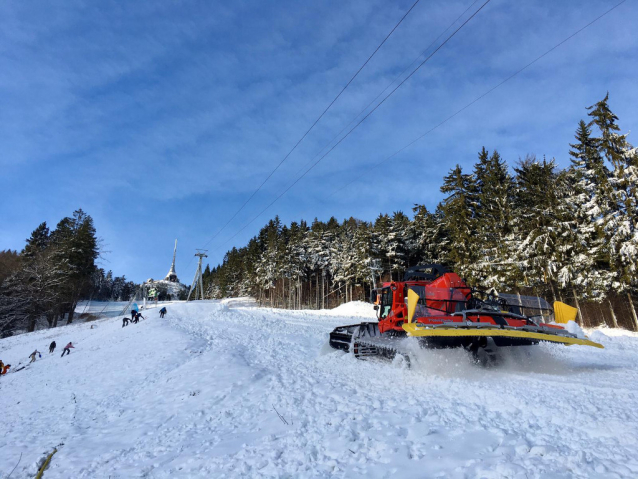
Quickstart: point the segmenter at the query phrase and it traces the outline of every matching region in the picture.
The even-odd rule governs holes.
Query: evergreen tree
[[[44,251],[49,246],[50,236],[50,232],[45,221],[43,222],[33,231],[30,237],[26,241],[25,247],[21,254],[22,258],[29,259],[34,258]]]
[[[92,275],[96,269],[95,262],[99,255],[98,243],[92,218],[80,209],[74,212],[72,217],[67,217],[60,221],[51,235],[52,255],[57,269],[64,272],[65,279],[64,288],[62,295],[65,299],[65,308],[68,313],[68,319],[67,324],[72,322],[76,305],[86,291],[90,288]]]
[[[517,272],[510,278],[511,286],[529,286],[536,288],[549,285],[555,300],[556,294],[553,288],[551,272],[556,269],[560,239],[560,204],[562,200],[555,160],[538,162],[535,157],[527,157],[516,166],[513,230],[517,245],[514,264]]]
[[[638,328],[638,321],[630,293],[637,290],[636,274],[638,267],[638,152],[627,140],[627,135],[619,133],[618,118],[611,110],[608,103],[609,93],[603,100],[588,108],[591,119],[589,126],[597,126],[601,136],[594,141],[600,156],[605,158],[612,168],[607,184],[607,201],[609,206],[602,218],[610,272],[614,276],[613,289],[620,293],[627,293],[633,315],[635,327]]]
[[[475,277],[482,285],[500,288],[508,284],[513,276],[512,272],[515,265],[511,262],[514,245],[512,244],[513,200],[513,181],[505,163],[496,150],[489,157],[487,150],[483,148],[474,169],[473,188],[475,202],[474,213],[474,224],[475,232],[474,241],[477,248],[477,261],[469,266],[472,271],[471,276]]]
[[[312,225],[310,233],[307,237],[308,267],[315,272],[315,285],[316,303],[317,307],[325,308],[326,290],[326,285],[330,268],[331,258],[332,244],[334,240],[334,230],[338,227],[335,219],[331,218],[327,225],[315,219]]]
[[[605,239],[604,226],[605,218],[609,218],[611,210],[609,199],[612,195],[609,180],[609,172],[596,146],[598,142],[591,135],[591,128],[582,120],[578,126],[575,137],[577,142],[571,145],[572,164],[564,177],[566,194],[562,213],[560,257],[557,278],[562,287],[571,289],[574,297],[601,299],[609,289],[612,279],[609,270],[609,256]]]
[[[476,244],[473,191],[474,193],[474,182],[471,176],[463,173],[461,168],[458,164],[443,180],[443,184],[439,190],[448,196],[439,204],[439,209],[442,214],[442,224],[445,234],[448,238],[447,255],[453,268],[463,277],[472,271],[470,267],[476,260],[475,248]]]
[[[409,257],[409,250],[411,245],[408,236],[410,229],[410,220],[403,212],[399,211],[393,214],[390,225],[389,235],[386,244],[386,254],[388,258],[390,267],[390,271],[394,278],[400,280],[407,266]]]
[[[372,249],[373,253],[381,262],[382,268],[384,272],[391,272],[392,270],[390,259],[390,250],[389,239],[391,228],[391,218],[386,214],[380,214],[375,221],[372,236]]]
[[[439,263],[443,264],[447,262],[445,251],[447,244],[447,239],[443,231],[442,217],[440,213],[431,214],[424,205],[415,205],[413,209],[414,218],[410,225],[409,236],[412,244],[411,251],[410,265],[423,264]]]
[[[355,274],[354,263],[354,257],[353,236],[352,225],[344,221],[344,223],[338,235],[332,245],[331,266],[331,273],[333,281],[339,284],[339,290],[343,292],[347,302],[347,294],[349,286],[352,284]]]
[[[282,261],[283,251],[283,245],[280,241],[281,229],[281,222],[277,216],[275,219],[270,221],[266,227],[260,233],[260,241],[263,246],[264,251],[257,265],[256,270],[259,281],[259,288],[269,291],[276,287],[276,281],[279,277],[279,267]],[[270,293],[271,306],[275,306],[273,302],[275,298]]]
[[[304,240],[307,229],[305,222],[300,223],[292,222],[289,229],[286,230],[285,245],[281,267],[281,271],[288,281],[289,297],[288,301],[295,307],[301,307],[300,302],[301,290],[300,292],[301,280],[306,274],[305,267],[307,259],[307,254]]]
[[[354,250],[353,258],[354,280],[361,283],[368,283],[374,286],[376,282],[376,278],[380,268],[378,263],[373,257],[372,247],[371,226],[365,222],[360,222],[354,232],[352,240],[352,246]]]
[[[257,264],[262,252],[262,248],[256,238],[252,238],[248,243],[243,260],[243,269],[241,289],[243,295],[247,295],[252,294],[256,284],[258,284]]]
[[[5,279],[9,277],[19,270],[21,265],[21,258],[16,251],[9,250],[0,251],[0,287]]]
[[[618,117],[611,112],[608,104],[609,92],[604,99],[587,108],[589,110],[588,114],[592,119],[588,125],[590,128],[595,125],[600,129],[601,135],[595,142],[596,146],[600,152],[614,168],[618,168],[625,163],[627,150],[626,135],[615,133],[621,131],[617,123]]]

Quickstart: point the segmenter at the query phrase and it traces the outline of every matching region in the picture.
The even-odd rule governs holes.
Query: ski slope
[[[594,330],[593,339],[606,345],[604,350],[577,346],[541,345],[530,354],[506,354],[502,365],[488,370],[472,365],[463,351],[421,351],[412,370],[388,362],[364,361],[326,347],[327,334],[333,327],[374,318],[368,304],[351,303],[331,311],[291,311],[257,308],[248,300],[220,302],[212,301],[169,304],[166,318],[160,319],[157,310],[145,311],[146,320],[122,329],[120,320],[110,318],[0,340],[0,358],[17,368],[36,347],[43,357],[22,370],[0,378],[0,477],[16,478],[33,478],[46,456],[58,447],[43,478],[268,478],[272,477],[399,478],[591,478],[638,477],[638,336],[624,331]],[[77,348],[61,359],[62,347],[71,340]],[[49,356],[48,345],[54,338],[59,348]]]

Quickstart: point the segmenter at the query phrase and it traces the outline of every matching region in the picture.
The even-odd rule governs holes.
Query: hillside
[[[43,357],[22,370],[0,378],[0,452],[0,476],[6,477],[20,459],[11,479],[33,478],[42,459],[61,443],[44,478],[307,477],[377,478],[468,477],[637,477],[638,461],[635,452],[638,441],[638,335],[617,330],[596,330],[591,333],[606,349],[541,345],[530,355],[508,355],[500,368],[484,369],[473,366],[462,351],[422,351],[414,368],[408,371],[384,362],[358,360],[325,347],[328,332],[336,325],[354,323],[373,312],[364,304],[349,304],[332,311],[296,311],[256,308],[248,299],[171,304],[166,319],[159,319],[156,309],[147,311],[146,320],[123,328],[120,319],[108,319],[0,339],[0,359],[17,367],[36,347]],[[61,348],[71,340],[76,347],[69,356],[60,359]],[[54,338],[59,348],[49,356],[48,345]]]

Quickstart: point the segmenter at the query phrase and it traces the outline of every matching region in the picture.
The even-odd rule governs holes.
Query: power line
[[[440,33],[432,42],[417,55],[413,61],[409,64],[372,100],[348,123],[322,147],[316,155],[300,169],[295,174],[295,176],[301,173],[304,169],[321,155],[323,151],[327,148],[363,114],[367,111],[369,107],[373,104],[417,62],[428,50],[468,12],[480,0],[474,0],[470,5],[449,24],[447,28]],[[229,224],[246,205],[258,191],[255,191],[235,214],[228,221],[206,244],[207,245]],[[384,43],[401,22],[414,7],[416,3],[412,6],[397,25],[393,29],[384,40]],[[354,76],[347,85],[340,91],[339,96],[352,81]],[[188,269],[193,260],[192,257],[185,269]],[[379,50],[383,42],[377,48],[374,53]],[[266,180],[267,181],[272,176],[272,172]],[[357,75],[365,64],[357,71]],[[260,188],[264,185],[265,181],[258,187]],[[330,105],[337,99],[335,98]]]
[[[399,21],[386,36],[341,90],[292,148],[268,175],[259,186],[223,226],[215,233],[216,234],[203,245],[206,246],[218,236],[246,206],[287,159],[323,117],[374,56],[380,49],[403,21],[416,6],[420,0],[416,0]]]
[[[341,143],[359,126],[369,117],[395,92],[444,46],[452,38],[492,0],[486,0],[480,7],[451,34],[427,57],[405,78],[369,112],[336,143],[324,154],[316,161],[301,175],[259,213],[251,220],[225,241],[222,246],[233,239],[267,210],[283,196],[314,168],[320,162],[329,154]]]
[[[319,157],[326,148],[327,148],[345,131],[363,114],[367,111],[370,106],[375,103],[377,99],[383,95],[394,83],[401,78],[406,71],[411,67],[449,30],[480,0],[474,0],[474,2],[469,6],[443,31],[405,68],[371,101],[348,123],[322,147],[316,155],[299,169],[295,174],[296,175],[300,174],[304,169]]]
[[[401,148],[374,165],[375,167],[381,165],[411,146],[461,113],[528,68],[533,65],[556,49],[607,15],[627,1],[623,0],[618,3],[558,43],[500,82],[436,125]],[[224,245],[234,238],[244,229],[254,221],[279,199],[283,194],[278,197],[261,212],[232,237],[228,238]],[[364,176],[363,174],[340,188],[332,192],[329,196],[333,196]]]
[[[247,205],[286,160],[295,150],[337,100],[374,56],[408,15],[413,10],[420,0],[416,0],[399,21],[386,36],[347,83],[321,114],[288,153],[270,173],[260,185],[229,219],[203,246],[209,245],[237,216]],[[185,269],[188,269],[193,260],[192,257]]]
[[[627,1],[623,0],[615,5],[575,32],[512,74],[493,87],[488,90],[442,121],[401,148],[372,166],[375,167],[383,164],[414,144],[458,115],[497,89],[562,45],[605,16]],[[328,196],[333,196],[346,188],[363,177],[365,175],[361,175],[333,192]]]

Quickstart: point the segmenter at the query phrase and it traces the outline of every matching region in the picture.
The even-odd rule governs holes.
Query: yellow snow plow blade
[[[572,322],[576,320],[577,313],[577,309],[559,301],[554,301],[554,309],[555,321],[558,323],[567,323],[571,320]]]
[[[489,328],[440,328],[429,328],[417,326],[420,323],[409,323],[402,326],[405,331],[411,336],[418,337],[494,337],[496,336],[514,338],[524,338],[563,344],[568,345],[573,344],[591,346],[604,349],[603,345],[589,340],[548,334],[524,331]]]
[[[414,315],[419,298],[419,295],[410,288],[407,295],[408,301],[408,323],[411,323]]]

